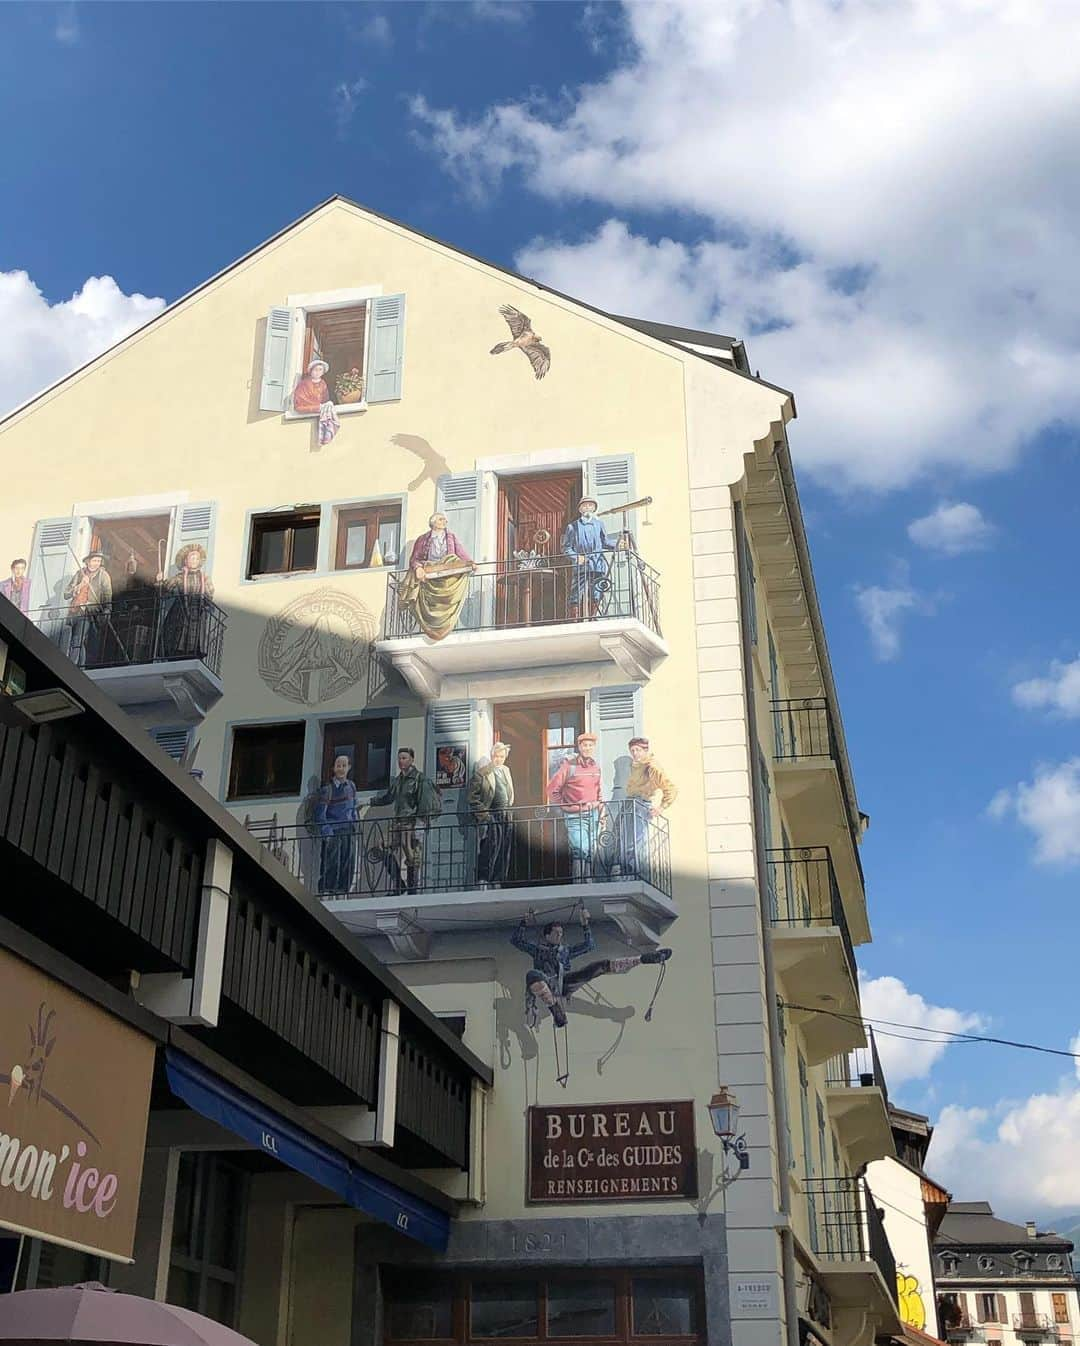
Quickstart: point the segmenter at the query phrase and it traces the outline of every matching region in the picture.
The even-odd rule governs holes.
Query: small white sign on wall
[[[769,1316],[776,1313],[775,1282],[773,1278],[763,1277],[754,1279],[739,1279],[734,1282],[731,1310],[733,1318],[751,1314]]]

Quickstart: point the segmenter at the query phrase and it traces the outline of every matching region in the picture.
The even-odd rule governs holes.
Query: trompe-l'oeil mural
[[[551,367],[551,351],[538,334],[533,331],[530,318],[518,309],[508,304],[501,306],[499,310],[511,330],[511,340],[498,343],[490,351],[490,355],[498,355],[513,350],[520,350],[528,359],[537,380],[543,379]]]
[[[258,647],[258,671],[268,687],[287,700],[312,706],[338,697],[357,684],[365,673],[375,627],[372,613],[360,600],[327,586],[293,600],[268,620]]]
[[[432,641],[441,641],[458,629],[494,629],[638,615],[656,624],[655,589],[626,521],[630,512],[652,502],[648,498],[600,511],[596,498],[585,494],[564,517],[557,546],[552,546],[552,530],[538,526],[529,532],[529,545],[508,550],[505,560],[476,563],[441,511],[430,515],[427,531],[416,538],[407,570],[393,581],[392,600],[396,611],[387,628],[403,635],[417,629]],[[621,526],[611,531],[604,519],[619,514]]]

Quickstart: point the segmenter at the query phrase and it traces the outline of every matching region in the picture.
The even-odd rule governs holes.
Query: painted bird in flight
[[[514,349],[519,349],[528,357],[537,380],[542,379],[549,370],[551,362],[550,350],[533,330],[530,319],[511,305],[501,305],[500,310],[510,329],[513,340],[501,342],[492,348],[490,354],[495,355]]]

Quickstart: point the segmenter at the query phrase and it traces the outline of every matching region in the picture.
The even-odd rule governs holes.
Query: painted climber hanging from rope
[[[595,949],[588,911],[580,904],[579,917],[582,934],[581,942],[569,945],[564,943],[564,925],[556,920],[543,926],[539,941],[530,937],[527,919],[523,918],[511,937],[513,946],[532,958],[533,966],[526,974],[526,997],[531,1027],[536,1025],[541,1004],[547,1007],[557,1027],[566,1027],[567,1019],[563,1002],[577,989],[600,975],[625,973],[641,964],[664,964],[671,956],[670,948],[661,948],[640,954],[595,960],[576,970],[571,967],[574,961]]]

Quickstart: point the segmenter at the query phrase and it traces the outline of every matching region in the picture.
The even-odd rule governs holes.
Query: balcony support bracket
[[[442,688],[442,676],[414,652],[391,653],[391,663],[413,693],[426,701],[436,700],[440,695]]]
[[[614,922],[627,942],[636,948],[646,950],[657,948],[661,940],[659,933],[646,923],[637,907],[627,900],[610,898],[601,900],[601,909],[604,916]]]
[[[396,955],[405,961],[424,961],[430,957],[431,947],[431,933],[406,914],[400,912],[391,914],[377,915],[375,919],[377,930],[388,939]]]
[[[181,676],[165,676],[163,680],[164,688],[182,716],[191,723],[198,723],[206,717],[206,709],[196,698],[190,684]]]
[[[651,675],[651,663],[641,650],[623,635],[600,638],[600,646],[609,656],[625,676],[636,682],[647,682]]]

